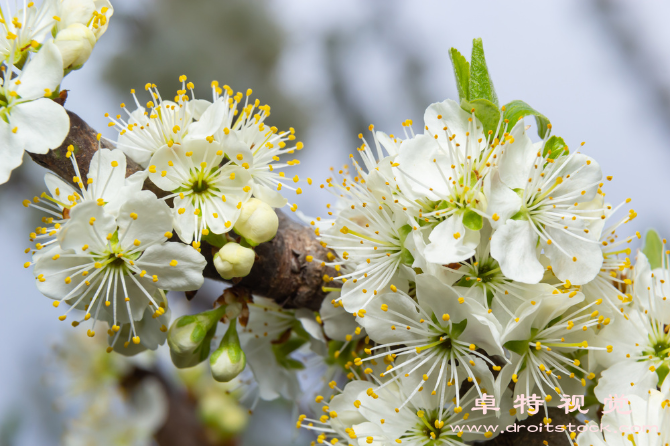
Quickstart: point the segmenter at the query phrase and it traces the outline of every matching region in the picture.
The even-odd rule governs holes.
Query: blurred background
[[[585,141],[584,151],[599,161],[605,174],[615,177],[604,189],[613,205],[630,197],[638,216],[628,231],[656,228],[662,236],[670,233],[670,212],[665,193],[670,187],[670,133],[670,31],[666,19],[670,14],[670,3],[653,0],[446,1],[442,0],[301,1],[295,0],[112,0],[116,10],[109,29],[82,70],[69,74],[62,86],[70,91],[66,106],[111,139],[104,112],[115,113],[120,103],[131,101],[129,90],[153,81],[168,98],[179,87],[178,77],[183,74],[196,84],[196,95],[208,99],[213,78],[239,92],[251,87],[256,97],[273,108],[268,123],[285,129],[292,125],[305,145],[294,173],[323,182],[330,167],[343,165],[358,143],[357,135],[371,125],[388,133],[400,133],[402,120],[413,119],[418,130],[428,104],[457,96],[448,50],[452,45],[469,57],[473,37],[483,37],[488,64],[501,103],[522,99],[551,119],[555,134],[563,137],[571,148]],[[22,267],[29,234],[40,222],[41,215],[20,205],[22,200],[43,192],[43,170],[27,159],[0,190],[1,294],[0,349],[0,446],[76,444],[117,445],[153,444],[140,435],[105,440],[101,431],[90,444],[84,431],[96,425],[84,418],[74,427],[70,418],[79,413],[70,403],[73,392],[83,396],[90,387],[109,385],[102,377],[109,375],[112,383],[128,366],[127,362],[100,358],[93,369],[76,354],[92,348],[81,346],[80,333],[58,321],[50,302],[37,293],[31,272]],[[260,405],[250,419],[225,397],[215,398],[204,409],[198,396],[225,394],[225,389],[213,387],[195,372],[187,376],[167,377],[187,389],[193,409],[224,439],[250,423],[239,444],[248,445],[266,444],[270,437],[274,446],[310,444],[311,436],[296,436],[293,417],[285,402]],[[313,186],[295,200],[307,215],[323,215],[328,196]],[[208,284],[197,297],[204,307],[221,293],[220,285]],[[117,414],[117,426],[129,426],[135,414],[121,414],[111,397],[105,409]],[[174,317],[193,310],[178,292],[172,298]],[[155,355],[138,361],[165,362],[165,348]],[[74,440],[68,436],[75,430],[81,434]]]

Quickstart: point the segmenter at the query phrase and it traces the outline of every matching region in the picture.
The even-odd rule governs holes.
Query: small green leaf
[[[535,116],[538,128],[538,135],[543,139],[548,129],[548,125],[550,122],[548,118],[531,107],[523,101],[516,100],[510,102],[504,106],[505,108],[503,118],[508,120],[510,128],[505,130],[511,129],[517,122],[521,118],[527,116]]]
[[[486,64],[482,40],[481,38],[473,39],[473,44],[471,60],[469,90],[469,100],[482,99],[486,99],[494,104],[496,108],[499,107],[498,99]]]
[[[484,125],[484,134],[488,137],[488,131],[495,132],[498,126],[500,119],[500,111],[497,106],[487,99],[474,99],[476,100],[468,101],[462,100],[461,103],[462,108],[469,113],[474,109],[475,116]]]
[[[551,136],[545,144],[543,151],[543,157],[551,159],[556,159],[561,156],[568,155],[569,153],[569,149],[562,137]]]
[[[646,232],[645,238],[645,242],[644,247],[642,250],[649,262],[652,270],[658,268],[662,267],[663,245],[662,241],[658,234],[655,230],[652,229]]]
[[[463,215],[463,223],[465,227],[471,230],[478,231],[483,228],[483,219],[481,215],[471,209],[467,209]]]
[[[520,340],[515,340],[513,341],[509,341],[504,344],[503,347],[522,356],[528,351],[529,345],[528,341]]]
[[[460,100],[469,100],[470,65],[464,56],[455,48],[451,48],[449,52],[453,67],[456,80],[457,88]]]

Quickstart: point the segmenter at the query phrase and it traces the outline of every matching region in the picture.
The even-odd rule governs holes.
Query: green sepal
[[[655,370],[658,376],[658,386],[661,387],[668,374],[670,371],[670,369],[667,363],[663,363],[662,365]]]
[[[254,242],[247,239],[243,236],[233,227],[233,231],[239,236],[240,236],[240,242],[239,244],[244,247],[252,248],[257,246],[260,244]]]
[[[504,344],[503,343],[503,347],[521,356],[522,356],[528,351],[529,347],[529,341],[525,340],[512,340],[514,341],[509,341]]]
[[[457,339],[464,331],[466,329],[468,320],[464,319],[458,323],[452,322],[451,332],[450,330],[449,334],[450,338],[455,339]]]
[[[663,244],[661,238],[655,230],[651,229],[646,232],[644,246],[642,250],[649,262],[652,270],[658,268],[662,267],[663,251]]]
[[[461,103],[461,108],[469,113],[471,113],[474,108],[475,117],[483,124],[485,136],[488,138],[488,131],[496,132],[500,119],[500,111],[496,105],[487,99],[475,99],[470,101],[462,100]]]
[[[215,234],[211,231],[206,235],[202,236],[202,240],[215,247],[220,249],[227,243],[227,239],[225,234]]]
[[[449,52],[450,57],[454,71],[460,101],[470,99],[470,65],[466,58],[455,48],[452,47]]]
[[[543,151],[543,157],[550,159],[556,159],[561,156],[569,155],[569,149],[562,137],[555,136],[551,136],[545,144]]]
[[[470,64],[469,95],[469,100],[486,99],[492,103],[497,109],[499,106],[498,99],[491,79],[489,73],[485,58],[482,39],[477,37],[473,42],[472,52]]]
[[[405,249],[405,241],[407,237],[413,229],[409,224],[403,226],[398,229],[398,233],[401,247],[400,257],[403,264],[411,266],[414,262],[414,257],[406,247]]]
[[[509,121],[509,129],[503,129],[508,132],[517,122],[521,118],[528,116],[534,116],[538,127],[538,135],[542,138],[544,138],[548,130],[548,126],[550,122],[548,118],[534,109],[529,105],[523,101],[519,100],[514,100],[504,106],[505,110],[503,114],[503,118]]]
[[[301,370],[305,368],[304,364],[299,361],[289,357],[289,355],[306,343],[307,341],[303,339],[295,337],[293,337],[286,342],[279,344],[272,344],[272,349],[279,364],[286,369],[293,370]]]
[[[471,209],[467,209],[463,215],[463,223],[466,228],[474,231],[478,231],[482,229],[483,225],[483,219],[481,215]]]

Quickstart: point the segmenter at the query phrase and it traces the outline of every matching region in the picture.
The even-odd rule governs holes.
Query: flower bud
[[[276,235],[278,227],[278,218],[274,210],[267,204],[255,198],[251,198],[242,206],[240,215],[234,227],[235,232],[244,237],[250,245],[255,246],[261,243],[271,240]]]
[[[194,366],[205,360],[209,354],[211,340],[215,333],[217,323],[225,313],[226,306],[221,306],[213,310],[206,311],[200,314],[183,316],[174,321],[169,330],[167,339],[172,360],[176,367],[181,368],[186,368]]]
[[[236,319],[232,319],[229,327],[224,336],[218,349],[211,354],[210,361],[210,366],[212,375],[216,381],[223,382],[229,382],[240,374],[244,369],[246,365],[246,356],[240,345],[240,343],[236,328]]]
[[[58,48],[62,56],[64,69],[79,69],[88,59],[96,43],[96,38],[94,33],[87,27],[79,23],[75,23],[62,30],[55,37],[54,42]]]
[[[233,242],[229,242],[222,247],[214,257],[214,265],[221,277],[227,280],[237,277],[244,277],[248,275],[253,265],[255,257],[255,253],[253,249],[247,248]]]

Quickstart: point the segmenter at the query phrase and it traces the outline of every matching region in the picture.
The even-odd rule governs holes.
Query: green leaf
[[[469,90],[469,100],[482,99],[486,99],[494,104],[496,108],[499,107],[498,99],[486,64],[482,40],[481,38],[473,39],[473,44],[471,60]]]
[[[474,99],[476,100],[469,101],[461,100],[461,107],[469,113],[474,109],[475,115],[484,126],[484,132],[487,137],[489,131],[494,132],[496,131],[500,118],[500,111],[497,106],[487,99]]]
[[[463,216],[463,223],[465,227],[471,230],[478,231],[483,228],[483,219],[481,215],[471,209],[467,209]]]
[[[538,128],[538,135],[542,138],[544,138],[550,123],[548,118],[531,107],[523,101],[516,100],[510,102],[504,106],[505,110],[503,116],[504,119],[508,120],[511,129],[517,122],[521,118],[527,116],[535,116]]]
[[[457,88],[460,100],[468,100],[470,91],[470,65],[464,56],[455,48],[451,48],[449,52],[453,67],[456,80]]]
[[[652,270],[658,268],[662,267],[663,245],[662,241],[658,234],[655,230],[652,229],[646,232],[645,238],[645,242],[644,247],[642,250],[649,262]]]
[[[569,153],[569,149],[562,137],[551,136],[545,144],[543,151],[543,156],[552,159],[556,159],[561,156],[568,155]]]
[[[504,344],[503,347],[522,356],[528,351],[529,345],[528,341],[520,340],[515,340],[513,341],[509,341]]]

